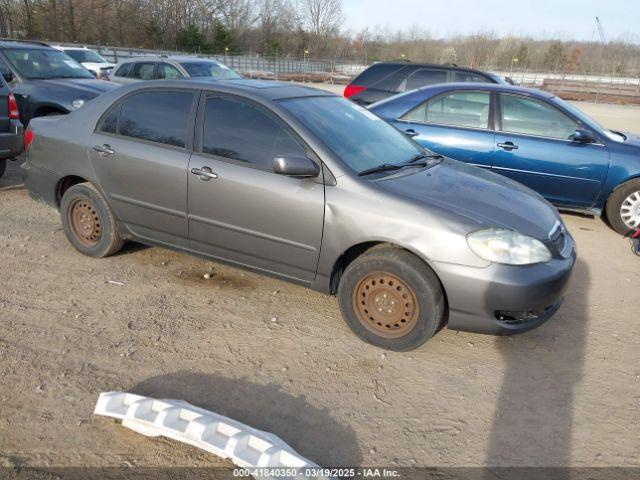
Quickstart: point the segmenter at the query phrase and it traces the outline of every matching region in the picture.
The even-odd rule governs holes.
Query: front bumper
[[[561,305],[565,295],[576,259],[576,252],[572,245],[568,258],[555,258],[548,263],[525,266],[514,266],[493,264],[485,268],[478,268],[437,262],[433,265],[446,291],[449,309],[448,328],[455,330],[497,335],[507,335],[525,332],[541,325],[554,315]]]
[[[23,150],[23,146],[24,142],[23,138],[24,132],[23,126],[19,120],[11,120],[9,131],[0,133],[0,159],[8,159],[17,157]]]

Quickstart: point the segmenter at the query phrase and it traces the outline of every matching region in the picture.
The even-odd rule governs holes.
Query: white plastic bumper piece
[[[300,477],[327,478],[308,474],[318,472],[319,467],[296,452],[276,435],[255,429],[232,419],[194,406],[182,400],[160,400],[123,392],[106,392],[100,394],[94,412],[96,414],[121,419],[124,426],[146,436],[162,436],[186,443],[232,461],[237,466],[250,469],[255,468],[261,469],[259,477],[270,478],[269,469],[291,469],[295,475],[282,475],[282,471],[273,471],[273,477],[278,479]]]

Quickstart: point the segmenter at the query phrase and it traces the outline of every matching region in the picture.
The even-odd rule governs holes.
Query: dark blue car
[[[560,209],[579,211],[595,215],[605,214],[611,226],[620,233],[626,234],[640,227],[640,137],[626,133],[606,129],[570,104],[547,92],[504,85],[472,83],[451,83],[431,86],[405,93],[372,105],[370,109],[430,150],[452,158],[500,173],[531,187]]]

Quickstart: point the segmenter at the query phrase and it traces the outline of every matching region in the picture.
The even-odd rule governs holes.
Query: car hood
[[[30,81],[33,87],[40,87],[46,90],[48,96],[55,97],[62,97],[66,98],[70,101],[77,99],[90,100],[101,94],[118,87],[110,82],[94,79],[49,79],[47,80],[34,80]]]
[[[626,131],[620,131],[612,130],[613,133],[619,133],[623,134],[626,138],[622,143],[625,145],[629,145],[635,147],[640,147],[640,136]]]
[[[412,173],[400,173],[381,179],[377,182],[381,188],[390,192],[421,203],[452,211],[471,220],[473,230],[485,228],[502,228],[514,230],[526,235],[544,240],[560,217],[556,209],[536,192],[518,183],[500,175],[450,159],[445,159],[438,165]]]
[[[90,69],[98,70],[115,67],[115,64],[111,63],[103,63],[87,62],[83,62],[82,64],[85,68]]]

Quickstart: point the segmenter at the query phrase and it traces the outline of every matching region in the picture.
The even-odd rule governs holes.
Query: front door
[[[239,264],[278,274],[308,283],[315,278],[322,236],[324,213],[324,185],[321,177],[303,179],[279,175],[273,172],[273,160],[275,156],[292,154],[311,156],[310,152],[279,118],[263,107],[242,99],[215,95],[205,98],[201,122],[202,137],[189,163],[188,196],[190,249]]]
[[[181,247],[188,247],[187,224],[187,175],[196,105],[195,94],[191,91],[171,89],[159,89],[132,94],[112,107],[103,117],[89,140],[88,149],[99,182],[119,220],[125,224],[134,234],[144,239]]]
[[[491,93],[479,91],[454,91],[432,98],[406,114],[402,118],[395,122],[395,126],[407,134],[413,136],[414,140],[432,151],[451,158],[485,168],[491,168],[494,150],[494,133],[489,122],[491,117]]]
[[[541,100],[516,95],[499,93],[500,106],[496,131],[496,149],[493,166],[496,172],[507,176],[532,188],[554,204],[567,207],[588,208],[592,206],[600,193],[608,171],[609,161],[609,151],[603,143],[580,143],[568,139],[577,128],[586,128],[557,108]]]

